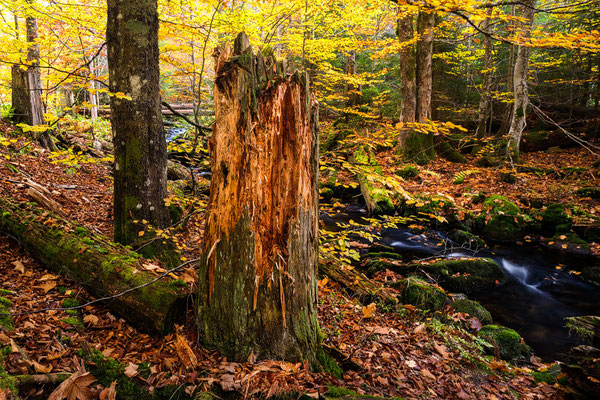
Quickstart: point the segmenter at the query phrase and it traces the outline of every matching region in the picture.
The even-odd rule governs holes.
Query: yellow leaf
[[[143,236],[144,236],[145,232],[143,231],[139,231],[138,234],[140,237]]]
[[[376,309],[376,304],[374,303],[372,303],[367,306],[363,307],[362,311],[363,313],[363,317],[366,318],[372,318],[374,313]]]

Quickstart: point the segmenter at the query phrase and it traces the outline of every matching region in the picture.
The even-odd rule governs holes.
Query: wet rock
[[[471,293],[507,282],[507,278],[498,264],[489,258],[475,258],[465,259],[454,259],[442,260],[427,264],[411,264],[409,268],[416,271],[421,270],[431,277],[437,280],[439,285],[445,289],[452,292]]]
[[[494,346],[494,353],[497,349],[499,357],[505,360],[526,360],[530,358],[533,353],[531,348],[527,345],[519,334],[512,329],[497,325],[486,325],[478,332],[478,336],[482,338],[492,345]]]
[[[549,204],[542,214],[542,227],[543,231],[552,234],[556,232],[566,232],[570,230],[572,225],[572,220],[571,216],[567,214],[566,210],[568,210],[564,204]]]
[[[522,238],[525,232],[525,227],[529,221],[520,213],[520,208],[505,197],[500,195],[492,195],[485,200],[483,204],[487,210],[476,218],[476,222],[479,226],[483,226],[482,231],[484,237],[493,241],[504,242],[513,242]]]
[[[455,229],[448,233],[448,238],[456,243],[462,247],[471,250],[480,250],[486,248],[486,244],[485,241],[476,235],[467,231],[458,229]]]
[[[404,304],[410,304],[424,310],[437,311],[441,309],[446,305],[450,303],[450,298],[442,289],[419,278],[414,277],[410,277],[394,283],[394,287],[399,288],[402,292],[402,300]]]
[[[476,318],[484,325],[491,324],[493,320],[490,312],[486,309],[479,303],[475,301],[467,299],[457,299],[453,295],[453,301],[451,305],[457,313],[458,312],[465,313],[470,315],[471,317]]]

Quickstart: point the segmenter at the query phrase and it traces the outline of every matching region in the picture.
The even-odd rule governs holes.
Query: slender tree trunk
[[[29,125],[41,125],[45,123],[43,115],[44,109],[41,97],[42,91],[42,83],[41,79],[39,46],[37,42],[38,36],[37,18],[30,16],[26,17],[26,38],[28,45],[27,64],[27,68],[23,69],[21,65],[14,65],[11,70],[12,78],[11,88],[12,90],[12,104],[14,109],[16,122],[22,122]],[[52,150],[56,149],[48,131],[36,134],[41,146]],[[15,27],[18,33],[18,18],[15,14]]]
[[[416,101],[417,97],[416,90],[416,58],[414,44],[406,44],[414,38],[413,27],[413,15],[407,15],[397,20],[397,35],[400,42],[404,44],[400,52],[401,93],[401,122],[412,123],[416,122]]]
[[[433,39],[433,33],[435,21],[435,13],[430,13],[420,12],[417,19],[417,31],[419,38],[417,45],[417,68],[416,78],[417,86],[417,93],[416,116],[418,122],[425,122],[431,119],[431,101],[433,88],[432,73]]]
[[[344,90],[344,94],[348,97],[348,101],[347,105],[351,107],[359,104],[360,100],[360,96],[357,92],[358,89],[354,84],[350,83],[346,83]],[[356,50],[351,50],[349,54],[347,55],[345,69],[346,75],[351,76],[356,75],[357,71],[356,56]]]
[[[28,68],[28,79],[30,95],[31,109],[31,125],[40,125],[44,123],[43,112],[44,114],[42,99],[41,101],[42,87],[42,83],[41,79],[39,46],[37,42],[38,38],[38,32],[37,19],[34,17],[26,17],[26,24],[28,48],[28,54],[27,59],[30,64]]]
[[[513,79],[514,73],[515,51],[516,46],[514,44],[510,44],[509,55],[509,59],[507,68],[506,79],[506,92],[513,93]],[[505,103],[505,107],[504,114],[500,128],[497,133],[497,136],[503,136],[508,132],[510,124],[513,107],[513,102],[509,103]],[[516,7],[513,5],[511,8],[511,15],[514,16],[516,15]],[[516,27],[515,23],[511,21],[510,25],[514,28]]]
[[[228,44],[215,51],[215,125],[210,143],[212,176],[203,247],[205,260],[199,267],[197,318],[200,339],[206,346],[218,349],[231,360],[245,361],[252,352],[255,356],[279,359],[315,361],[320,341],[317,317],[318,207],[317,179],[318,169],[317,103],[308,92],[307,83],[298,73],[286,78],[283,65],[276,62],[273,56],[254,55],[246,34],[240,34],[236,40],[233,54]]]
[[[527,45],[519,45],[516,58],[513,77],[514,87],[514,105],[511,120],[510,128],[508,134],[507,157],[518,157],[519,153],[519,147],[523,131],[526,125],[527,108],[529,104],[527,85],[528,65],[530,49]],[[535,14],[535,9],[536,0],[527,0],[522,7],[522,17],[524,21],[521,27],[521,32],[520,39],[527,42],[530,37],[531,31]]]
[[[476,131],[476,137],[481,138],[487,136],[487,122],[490,116],[491,93],[492,85],[492,66],[492,45],[490,36],[484,35],[484,70],[482,88],[478,114],[478,123]],[[486,32],[488,32],[490,25],[490,18],[493,9],[491,8],[487,11],[487,16],[483,23],[482,29]]]
[[[120,92],[131,98],[111,97],[111,117],[115,158],[114,175],[114,240],[123,244],[134,244],[140,240],[139,232],[146,228],[141,221],[146,220],[155,227],[162,228],[168,224],[168,213],[164,203],[166,195],[167,171],[166,144],[161,112],[159,81],[158,17],[156,0],[108,0],[108,13],[107,36],[110,91],[114,93]]]

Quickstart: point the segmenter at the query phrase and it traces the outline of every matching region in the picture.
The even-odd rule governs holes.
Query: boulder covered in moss
[[[500,358],[507,360],[528,360],[533,353],[532,349],[527,345],[519,334],[512,329],[497,325],[486,325],[478,332],[478,336],[497,348]]]
[[[413,264],[408,267],[416,271],[421,270],[437,280],[440,286],[451,292],[472,293],[508,282],[507,278],[499,265],[489,258],[464,258],[460,259],[451,259],[441,260],[426,264]]]
[[[557,232],[565,232],[570,230],[572,226],[572,220],[571,216],[567,214],[567,207],[563,204],[551,204],[542,212],[542,226],[543,232],[553,234]]]
[[[580,197],[588,197],[593,199],[598,200],[600,199],[600,188],[592,187],[583,187],[577,190],[576,190],[575,194]]]
[[[402,257],[400,254],[393,252],[371,252],[363,255],[364,263],[363,262],[364,268],[368,275],[373,275],[378,272],[388,270],[396,271],[402,269],[402,262],[401,264]]]
[[[409,164],[408,164],[398,170],[394,173],[404,179],[408,179],[418,177],[419,175],[419,170],[416,166]]]
[[[510,242],[521,239],[524,235],[527,222],[521,214],[519,207],[502,195],[492,195],[486,199],[483,203],[485,210],[476,220],[477,224],[482,227],[482,233],[484,237],[490,240],[500,242]]]
[[[450,303],[450,298],[441,288],[416,277],[410,277],[394,283],[394,286],[398,288],[402,291],[402,300],[404,304],[410,304],[423,310],[437,311],[441,309],[446,305]]]
[[[448,233],[448,238],[462,247],[473,250],[478,250],[486,248],[486,242],[478,236],[470,232],[464,230],[458,229],[454,229]]]
[[[600,267],[588,267],[582,271],[581,277],[586,281],[595,285],[600,286]]]
[[[591,249],[589,244],[575,233],[573,232],[557,232],[554,236],[544,241],[544,245],[563,252],[576,255],[588,256],[592,255]]]
[[[476,318],[484,325],[491,324],[493,320],[491,315],[489,311],[476,301],[471,300],[467,299],[458,299],[453,301],[451,305],[457,313],[458,312],[465,313],[469,315],[474,318]]]
[[[583,316],[569,317],[565,318],[565,325],[569,330],[570,334],[574,335],[582,339],[596,344],[600,344],[600,316],[593,316],[589,315],[587,316]]]

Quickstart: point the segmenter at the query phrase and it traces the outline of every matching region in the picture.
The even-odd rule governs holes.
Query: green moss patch
[[[468,314],[472,317],[476,318],[484,325],[492,323],[492,317],[489,311],[486,309],[479,303],[475,301],[467,299],[459,299],[461,300],[456,300],[451,304],[455,311],[464,313]]]
[[[478,335],[498,349],[499,357],[505,360],[529,359],[532,354],[531,348],[527,345],[524,342],[520,335],[515,330],[497,325],[486,325],[479,331]]]
[[[440,286],[449,291],[463,293],[471,293],[501,284],[506,283],[507,279],[499,265],[489,258],[476,258],[468,259],[457,259],[441,260],[426,264],[413,264],[408,267],[416,271],[421,269],[431,276],[437,279]]]
[[[0,297],[0,326],[6,330],[10,331],[14,328],[12,319],[11,315],[5,315],[11,312],[10,308],[12,304],[9,300],[3,297]]]
[[[436,311],[442,309],[445,305],[450,303],[450,298],[443,290],[438,287],[418,278],[412,277],[399,281],[394,285],[402,290],[402,301],[406,304],[411,304],[423,310]]]

